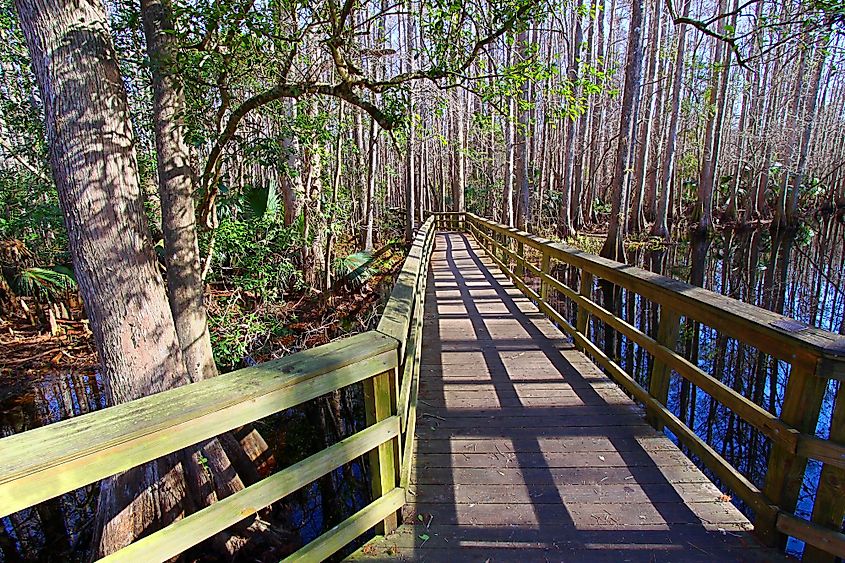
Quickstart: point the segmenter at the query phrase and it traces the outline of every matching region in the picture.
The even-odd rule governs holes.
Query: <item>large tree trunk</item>
[[[612,207],[607,237],[601,251],[601,256],[625,262],[623,238],[625,233],[628,197],[625,180],[630,171],[630,146],[635,125],[633,117],[636,93],[640,86],[642,59],[641,55],[643,8],[642,0],[633,0],[627,50],[625,80],[620,114],[619,137],[612,186]]]
[[[20,0],[17,5],[44,104],[51,166],[65,217],[74,267],[94,335],[109,403],[118,404],[189,383],[192,379],[184,363],[179,338],[147,230],[126,96],[102,3],[69,4],[63,0]],[[95,555],[106,555],[206,504],[244,487],[218,440],[212,440],[105,480],[102,484],[95,531]],[[181,164],[173,153],[166,153],[164,169]]]
[[[174,70],[176,47],[173,34],[172,7],[169,0],[142,0],[141,7],[148,52],[151,63],[153,92],[153,122],[155,133],[165,255],[168,298],[189,380],[193,382],[216,376],[218,372],[213,356],[204,301],[204,286],[200,264],[193,192],[195,183],[188,146],[185,140],[185,126],[181,119],[186,109],[181,80]],[[261,458],[261,472],[267,472],[275,462],[268,453],[268,445],[254,428],[241,429],[240,443],[228,434],[221,439],[225,448],[242,472],[253,480],[258,477],[253,462]]]
[[[101,359],[107,391],[113,403],[131,400],[188,382],[163,282],[148,236],[125,90],[122,82],[104,8],[100,3],[71,4],[63,0],[20,0],[16,3],[44,104],[50,161],[64,214],[74,266]]]
[[[104,8],[100,3],[70,3],[63,0],[21,0],[16,3],[45,108],[50,161],[65,218],[74,267],[96,344],[110,404],[132,400],[189,382],[165,290],[152,249],[145,220],[128,105]],[[180,511],[171,509],[182,504],[186,494],[181,473],[170,458],[163,463],[152,463],[103,482],[100,502],[118,510],[101,510],[100,555],[129,543],[142,531],[153,529],[179,516]]]

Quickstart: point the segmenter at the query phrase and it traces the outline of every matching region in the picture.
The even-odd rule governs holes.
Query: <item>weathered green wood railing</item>
[[[373,502],[290,556],[289,561],[318,561],[328,557],[376,525],[383,532],[396,526],[396,512],[403,506],[409,477],[416,408],[426,275],[435,237],[432,218],[419,229],[376,330],[350,337],[276,360],[8,437],[0,440],[0,517],[169,454],[267,416],[352,384],[363,382],[367,416],[367,428],[200,511],[183,518],[105,558],[109,561],[165,561],[362,455],[369,454]]]
[[[659,428],[666,427],[728,487],[753,510],[755,529],[767,543],[783,545],[787,535],[807,542],[804,560],[831,561],[837,556],[845,558],[845,536],[841,532],[845,506],[845,392],[840,391],[835,401],[829,440],[814,436],[824,395],[830,379],[845,380],[845,337],[803,325],[783,316],[683,282],[603,258],[467,213],[434,213],[439,228],[458,230],[465,228],[482,244],[502,271],[618,383],[645,406],[650,423]],[[702,323],[791,365],[780,416],[775,416],[675,352],[682,316]],[[699,388],[770,439],[771,447],[764,489],[760,490],[666,408],[669,380],[672,370]],[[590,315],[602,321],[654,356],[648,389],[644,388],[589,339],[587,327]],[[660,305],[660,314],[656,338],[651,337],[593,301],[594,279],[601,279]],[[794,515],[808,458],[824,463],[811,522]],[[548,303],[550,289],[560,293],[578,306],[575,327]],[[550,275],[553,260],[580,270],[580,286],[576,291]],[[524,271],[541,280],[539,293],[526,284]],[[525,248],[533,249],[538,263],[527,260]]]

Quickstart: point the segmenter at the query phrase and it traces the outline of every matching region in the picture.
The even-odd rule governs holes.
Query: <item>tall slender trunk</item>
[[[513,203],[515,186],[518,186],[517,175],[517,150],[516,145],[517,141],[516,122],[516,103],[512,96],[507,98],[508,111],[505,121],[505,176],[503,184],[501,222],[512,227],[514,221],[514,208]],[[507,50],[508,64],[514,64],[514,46],[510,46]]]
[[[374,120],[370,120],[366,182],[365,199],[365,223],[364,250],[371,251],[374,249],[374,219],[376,174],[377,142],[378,131],[376,131]]]
[[[790,186],[795,184],[789,181],[793,175],[799,159],[801,135],[799,125],[799,114],[804,87],[806,63],[806,49],[799,49],[799,57],[795,74],[792,96],[787,117],[787,129],[790,135],[789,154],[788,159],[781,183],[781,189],[778,196],[773,225],[777,228],[787,228],[791,226],[789,222],[787,209],[790,196]]]
[[[408,124],[408,136],[406,152],[405,205],[405,239],[409,242],[413,239],[415,228],[415,215],[418,206],[416,198],[415,177],[416,169],[415,165],[416,135],[413,91],[410,90],[408,100],[409,119]],[[406,50],[409,54],[407,65],[409,72],[413,71],[413,55],[411,54],[414,49],[415,39],[413,22],[414,18],[407,14],[405,18],[406,28]]]
[[[458,109],[455,113],[455,141],[453,144],[453,153],[454,173],[452,179],[452,201],[453,211],[460,212],[465,210],[465,162],[464,158],[465,146],[465,126],[461,100],[459,100]],[[459,92],[458,97],[462,97]]]
[[[335,228],[334,223],[336,215],[338,202],[338,195],[343,168],[342,163],[344,135],[339,131],[337,134],[335,148],[335,167],[332,179],[332,189],[328,219],[327,221],[329,228],[326,242],[324,262],[325,266],[324,275],[324,287],[329,291],[332,285],[332,267],[335,238]],[[344,123],[344,112],[345,106],[344,102],[339,100],[337,117],[339,125]]]
[[[576,138],[578,131],[579,119],[571,116],[567,119],[566,132],[566,143],[563,180],[560,187],[562,194],[557,233],[559,237],[564,238],[571,236],[574,230],[573,225],[573,207],[581,204],[574,196],[574,185],[576,150]],[[580,18],[578,11],[574,9],[573,16],[574,39],[570,44],[567,78],[572,89],[572,95],[576,100],[580,92],[577,85],[578,77],[578,65],[583,34]]]
[[[647,87],[648,92],[643,91],[642,110],[642,123],[639,140],[637,144],[637,156],[634,168],[634,194],[630,212],[630,229],[634,232],[641,232],[645,226],[644,200],[647,177],[646,173],[650,162],[657,157],[650,150],[654,127],[653,122],[659,119],[655,112],[659,91],[656,80],[657,70],[658,49],[661,41],[660,10],[662,4],[655,3],[652,10],[649,36],[650,46],[645,91]]]
[[[712,212],[719,153],[719,145],[721,126],[723,115],[721,100],[726,85],[728,66],[725,59],[728,55],[726,48],[722,41],[714,39],[712,48],[711,79],[709,87],[706,110],[708,114],[708,118],[705,132],[702,163],[697,189],[697,199],[693,215],[695,222],[694,229],[701,233],[708,233],[712,230],[713,216]],[[718,14],[724,11],[724,0],[718,0]]]
[[[522,85],[520,98],[523,106],[520,112],[519,121],[519,141],[517,149],[516,168],[517,187],[516,226],[524,230],[530,218],[530,194],[532,162],[530,155],[530,142],[535,135],[531,135],[531,115],[534,105],[531,96],[531,80],[525,80]],[[524,42],[520,43],[520,55],[523,60],[528,56],[527,33],[523,31]]]
[[[207,323],[197,235],[195,208],[193,197],[194,177],[183,124],[180,120],[186,109],[181,81],[174,71],[175,49],[171,16],[172,10],[169,0],[142,0],[141,7],[147,47],[151,64],[153,92],[153,124],[155,132],[163,233],[167,274],[167,288],[170,307],[190,380],[197,381],[217,375]]]
[[[683,86],[685,52],[686,38],[686,26],[682,24],[678,26],[678,42],[674,66],[674,75],[672,87],[672,97],[669,126],[661,174],[660,191],[657,201],[657,210],[654,222],[651,229],[651,234],[668,240],[669,236],[668,224],[668,213],[675,169],[675,155],[680,117],[680,99]],[[683,16],[688,18],[690,6],[690,0],[685,0],[683,8]]]
[[[620,114],[619,137],[612,186],[612,207],[607,237],[601,251],[601,256],[623,262],[625,257],[623,240],[625,235],[628,196],[626,188],[626,179],[630,169],[630,152],[631,140],[634,129],[634,103],[640,84],[642,61],[641,57],[643,8],[642,0],[632,0],[631,17],[627,50],[625,80]]]
[[[786,209],[786,220],[788,225],[793,226],[797,225],[798,219],[798,202],[801,186],[805,175],[811,139],[816,117],[816,109],[827,47],[826,40],[817,45],[813,72],[805,96],[803,112],[803,123],[800,150],[795,172],[792,182]]]

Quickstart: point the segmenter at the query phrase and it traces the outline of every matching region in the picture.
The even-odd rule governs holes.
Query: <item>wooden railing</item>
[[[756,530],[769,545],[784,545],[786,535],[806,542],[805,560],[832,561],[835,556],[845,557],[845,536],[841,533],[845,504],[845,392],[839,392],[834,405],[829,440],[814,436],[824,396],[830,379],[845,380],[845,337],[806,326],[783,316],[689,284],[628,265],[609,260],[467,213],[434,213],[439,227],[458,231],[465,226],[509,278],[623,388],[646,408],[648,420],[657,428],[667,427],[703,464],[753,510]],[[780,415],[776,416],[675,352],[681,318],[695,320],[791,365]],[[764,486],[760,490],[666,407],[670,376],[673,371],[726,407],[769,439],[771,446]],[[647,390],[588,337],[588,322],[592,315],[648,352],[654,358]],[[654,338],[598,304],[593,297],[595,282],[600,279],[659,305],[659,324]],[[808,458],[823,464],[811,522],[794,515]],[[569,287],[551,275],[553,260],[573,267],[580,272],[579,288]],[[553,290],[574,302],[577,312],[574,325],[550,305],[549,292]],[[526,284],[526,273],[541,281],[539,293]],[[528,248],[534,260],[527,259]]]
[[[172,453],[228,431],[350,385],[363,382],[368,427],[311,456],[146,537],[105,558],[109,561],[165,561],[361,456],[368,453],[373,500],[367,506],[288,557],[289,561],[318,561],[328,557],[375,526],[388,532],[397,524],[397,511],[403,506],[409,478],[416,412],[426,275],[434,238],[433,218],[420,227],[376,330],[350,337],[276,360],[8,437],[0,440],[0,517]]]

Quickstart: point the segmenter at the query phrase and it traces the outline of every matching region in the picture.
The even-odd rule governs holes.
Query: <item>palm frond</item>
[[[61,292],[75,288],[77,284],[72,272],[69,268],[62,266],[57,266],[53,268],[47,268],[33,267],[22,269],[18,276],[17,283],[20,294],[33,295],[40,294],[46,296],[54,296]]]

